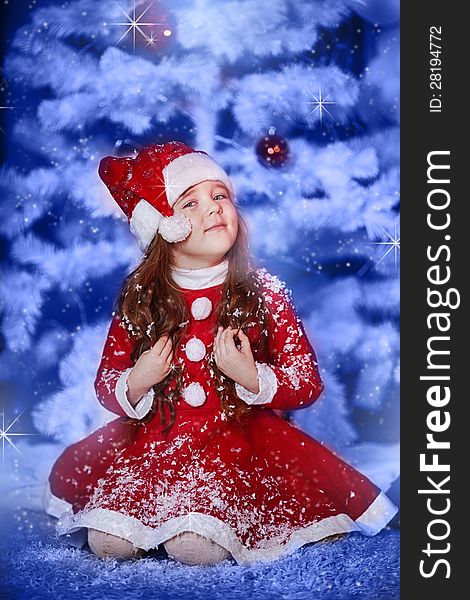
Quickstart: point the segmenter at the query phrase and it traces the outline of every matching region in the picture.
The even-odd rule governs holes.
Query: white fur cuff
[[[277,391],[278,384],[276,376],[272,368],[268,365],[264,363],[260,363],[256,362],[259,384],[259,393],[256,394],[235,383],[236,394],[247,404],[252,405],[266,404],[272,401]]]
[[[127,397],[128,386],[127,385],[127,380],[128,376],[132,370],[132,367],[124,370],[116,383],[115,392],[116,398],[119,404],[129,417],[136,419],[141,419],[147,415],[152,405],[154,396],[154,391],[152,387],[139,401],[133,408]]]

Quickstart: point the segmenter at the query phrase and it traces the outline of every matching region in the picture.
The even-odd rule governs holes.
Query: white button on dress
[[[203,320],[207,318],[210,314],[212,310],[212,303],[210,299],[204,296],[198,298],[193,301],[191,308],[191,312],[193,316],[196,320]]]
[[[206,348],[204,343],[199,338],[196,337],[189,339],[185,346],[185,350],[187,358],[191,361],[196,362],[201,360],[205,357],[206,353]]]
[[[206,400],[206,394],[204,389],[200,383],[196,382],[193,382],[183,389],[183,396],[186,403],[194,407],[202,406]]]

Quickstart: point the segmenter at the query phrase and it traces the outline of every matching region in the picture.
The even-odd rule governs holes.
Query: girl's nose
[[[215,212],[221,212],[222,208],[221,204],[216,202],[217,201],[214,201],[210,204],[209,209],[209,214],[211,214]]]

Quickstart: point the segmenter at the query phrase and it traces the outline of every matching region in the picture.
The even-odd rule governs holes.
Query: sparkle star
[[[2,427],[0,430],[0,437],[2,441],[2,464],[4,464],[5,454],[5,440],[24,458],[26,458],[16,445],[15,445],[10,437],[13,436],[41,435],[37,433],[9,433],[9,431],[24,412],[23,410],[10,424],[5,430],[5,412],[3,406],[2,419]]]
[[[398,253],[400,249],[400,238],[397,234],[397,229],[395,224],[393,237],[387,230],[386,234],[390,240],[386,241],[376,242],[371,242],[372,244],[377,245],[382,245],[388,248],[384,253],[380,259],[377,264],[383,261],[387,255],[393,250],[394,254],[394,267],[396,272],[397,264],[397,259]]]
[[[397,227],[395,223],[394,229],[394,233],[393,237],[388,231],[385,232],[389,239],[384,241],[376,242],[369,242],[369,244],[380,246],[390,246],[383,254],[376,264],[378,264],[384,260],[386,256],[388,256],[392,250],[394,251],[395,267],[395,276],[397,269],[397,259],[398,253],[400,249],[400,238],[397,234]],[[373,258],[369,257],[362,267],[358,270],[357,275],[358,277],[362,277],[371,267],[374,263]]]
[[[312,96],[313,100],[306,103],[315,106],[315,107],[306,117],[308,121],[310,116],[318,110],[320,117],[320,123],[322,124],[323,115],[323,111],[324,111],[333,118],[333,116],[326,107],[326,105],[332,105],[336,104],[336,102],[328,100],[331,94],[329,94],[324,98],[322,98],[321,85],[319,88],[318,97],[309,90],[306,91]]]
[[[135,54],[136,35],[136,31],[141,35],[143,39],[147,41],[147,45],[150,44],[154,45],[155,38],[152,31],[151,37],[146,34],[141,27],[152,27],[158,25],[164,25],[164,23],[154,22],[147,22],[141,21],[145,14],[155,2],[150,3],[141,13],[137,18],[136,15],[136,9],[135,0],[134,1],[133,12],[132,16],[120,7],[121,12],[123,13],[127,20],[126,22],[118,22],[108,23],[112,25],[124,26],[128,28],[118,41],[117,44],[123,39],[132,31],[133,41],[133,50]]]
[[[148,41],[146,45],[148,46],[149,45],[153,47],[155,46],[155,43],[157,39],[156,35],[155,35],[152,31],[148,37],[147,36]]]

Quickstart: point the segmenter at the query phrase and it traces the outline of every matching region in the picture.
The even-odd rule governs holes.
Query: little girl
[[[169,556],[185,564],[213,564],[229,558],[239,564],[256,560],[267,561],[289,554],[305,544],[353,531],[373,536],[383,529],[398,510],[377,486],[327,448],[282,418],[282,411],[307,408],[317,400],[324,388],[314,351],[293,306],[290,292],[282,281],[262,268],[253,268],[248,249],[246,224],[238,211],[232,183],[223,168],[207,154],[176,141],[145,146],[135,159],[107,157],[100,162],[99,174],[125,214],[145,256],[125,280],[109,330],[94,386],[99,402],[118,417],[80,441],[66,448],[53,465],[44,494],[45,511],[59,519],[55,528],[60,536],[86,530],[89,547],[99,557],[136,558],[163,543]]]

